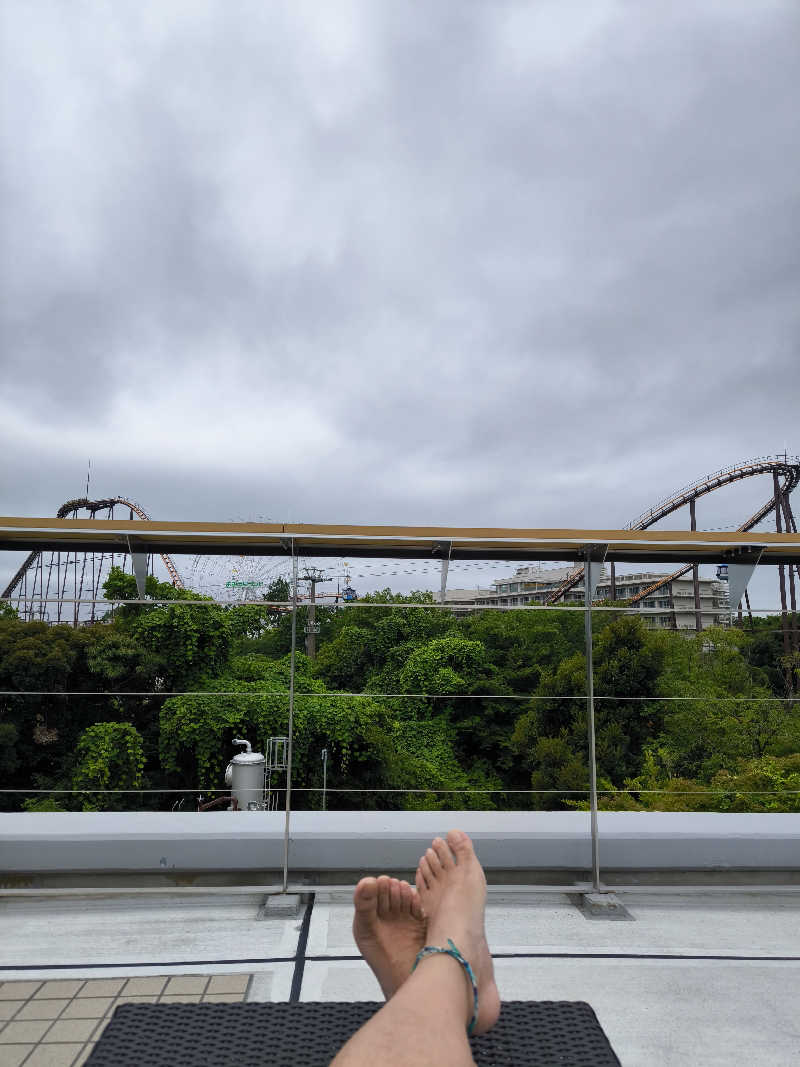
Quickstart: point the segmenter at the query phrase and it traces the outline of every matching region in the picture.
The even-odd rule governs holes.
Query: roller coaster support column
[[[595,716],[593,675],[592,604],[601,570],[595,565],[603,563],[608,545],[588,545],[585,551],[584,588],[585,622],[585,644],[589,757],[592,869],[592,884],[594,893],[600,893],[598,833]]]
[[[789,582],[790,606],[792,614],[792,649],[794,653],[800,651],[800,620],[798,620],[795,578],[795,572],[800,573],[797,567],[790,564],[788,570]],[[787,494],[783,492],[782,497],[783,512],[786,532],[797,532],[796,525]]]
[[[699,565],[695,562],[692,567],[695,616],[695,626],[698,633],[702,630],[702,619],[700,595],[699,580]],[[697,526],[696,522],[695,501],[695,497],[690,498],[690,516],[691,530],[696,532]]]
[[[791,691],[794,687],[794,673],[789,664],[789,657],[791,653],[791,634],[788,616],[786,612],[786,570],[782,562],[778,569],[778,582],[781,589],[781,627],[783,631],[783,653],[786,658],[786,683]],[[783,494],[781,490],[781,483],[776,470],[772,474],[772,481],[775,493],[775,529],[782,535],[783,527],[781,513],[783,509]]]

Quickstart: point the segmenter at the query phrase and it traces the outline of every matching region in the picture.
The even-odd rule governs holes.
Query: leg
[[[375,1061],[395,1067],[421,1067],[434,1063],[439,1067],[469,1067],[473,1062],[465,1030],[473,1011],[472,989],[461,966],[449,956],[439,955],[423,959],[415,972],[395,991],[386,1005],[350,1039],[334,1060],[335,1067],[373,1067]],[[469,838],[459,831],[450,831],[447,844],[439,838],[421,859],[416,878],[418,893],[427,918],[426,944],[444,947],[451,938],[475,972],[479,995],[478,1034],[486,1031],[497,1021],[500,1005],[484,931],[485,879]]]
[[[332,1067],[431,1067],[473,1067],[474,1063],[465,1030],[472,1010],[471,1003],[467,1014],[465,993],[466,983],[462,967],[448,956],[436,956],[425,960],[380,1011],[355,1033],[334,1059]]]

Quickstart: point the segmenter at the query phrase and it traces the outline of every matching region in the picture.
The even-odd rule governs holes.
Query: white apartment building
[[[545,603],[550,595],[577,569],[573,566],[546,568],[538,566],[519,567],[513,576],[494,580],[491,594],[475,597],[475,603],[490,606],[522,606],[526,604]],[[697,621],[693,578],[688,574],[671,581],[634,604],[649,628],[695,630]],[[715,578],[700,577],[698,581],[700,622],[703,629],[724,623],[728,616],[728,584]],[[625,601],[637,596],[665,577],[662,573],[643,572],[616,575],[616,601]],[[607,566],[603,566],[594,600],[612,600],[611,576]],[[584,603],[584,584],[582,579],[558,601],[569,604]]]
[[[454,615],[467,615],[472,608],[482,603],[485,598],[492,595],[492,590],[479,588],[472,589],[454,588],[445,590],[444,603],[450,605]]]

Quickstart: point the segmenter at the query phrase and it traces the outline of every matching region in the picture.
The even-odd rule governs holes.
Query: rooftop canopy
[[[594,559],[612,562],[700,562],[711,563],[756,561],[762,564],[800,563],[800,534],[643,530],[485,528],[212,522],[180,522],[139,520],[0,517],[0,549],[28,551],[74,551],[157,552],[175,554],[209,554],[335,556],[401,558],[405,559],[584,560],[588,551]]]

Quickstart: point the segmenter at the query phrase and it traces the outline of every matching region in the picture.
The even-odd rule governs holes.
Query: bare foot
[[[356,887],[354,895],[355,914],[353,924],[353,934],[360,952],[376,976],[387,1001],[409,976],[417,954],[425,944],[426,922],[418,894],[407,882],[383,875],[377,878],[371,877],[362,879]]]
[[[470,838],[461,831],[453,830],[448,833],[446,842],[437,837],[421,859],[416,874],[416,883],[422,905],[428,920],[426,944],[445,948],[449,938],[472,967],[478,987],[479,1008],[475,1034],[484,1033],[494,1025],[500,1013],[500,1000],[494,976],[492,961],[485,935],[484,920],[486,885],[484,873],[475,853]],[[473,1008],[472,992],[465,975],[467,1018],[471,1020]]]

